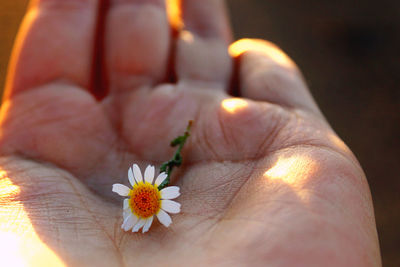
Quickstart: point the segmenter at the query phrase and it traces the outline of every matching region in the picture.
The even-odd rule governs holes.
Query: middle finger
[[[164,0],[112,0],[110,9],[108,13],[108,18],[105,33],[106,64],[109,84],[109,93],[124,92],[143,86],[150,86],[164,79],[166,74],[169,56],[170,38],[170,28],[166,13]]]

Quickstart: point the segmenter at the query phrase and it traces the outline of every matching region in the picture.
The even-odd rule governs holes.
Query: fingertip
[[[294,63],[286,53],[282,51],[279,47],[272,43],[268,41],[260,39],[255,39],[243,38],[245,39],[240,39],[234,42],[230,45],[228,49],[229,53],[233,58],[237,58],[241,56],[246,53],[253,53],[260,54],[265,57],[269,58],[280,65],[288,67],[294,67],[295,65]]]
[[[319,109],[313,99],[301,73],[292,59],[276,45],[268,41],[259,39],[241,39],[229,45],[229,52],[231,57],[235,59],[238,81],[238,95],[251,99],[268,102],[291,108],[297,108],[310,111],[321,116]]]

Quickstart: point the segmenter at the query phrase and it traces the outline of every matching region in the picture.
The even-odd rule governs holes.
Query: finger
[[[273,44],[264,40],[242,39],[232,44],[229,49],[231,55],[237,60],[239,73],[239,85],[240,95],[247,98],[266,101],[293,108],[301,108],[309,110],[319,113],[318,108],[313,99],[304,81],[300,72],[295,64],[286,54]]]
[[[107,22],[106,31],[106,62],[108,71],[110,87],[110,93],[121,92],[140,86],[152,84],[165,78],[168,62],[168,58],[170,43],[170,30],[165,8],[164,0],[112,0]]]
[[[214,83],[220,88],[226,88],[231,74],[231,60],[227,51],[228,45],[231,41],[231,31],[226,10],[224,1],[220,0],[207,0],[203,1],[193,0],[182,0],[180,5],[182,20],[182,29],[180,29],[176,46],[176,61],[175,65],[178,81],[209,82]]]
[[[88,87],[90,82],[91,57],[92,53],[93,39],[94,30],[96,22],[97,0],[74,1],[54,0],[37,0],[32,2],[24,19],[13,52],[8,76],[6,84],[6,98],[41,85],[53,82],[67,82],[76,84],[82,87]]]

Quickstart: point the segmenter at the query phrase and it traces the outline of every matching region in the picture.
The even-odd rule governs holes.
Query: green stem
[[[164,171],[167,175],[167,177],[162,184],[159,185],[158,189],[160,190],[164,188],[169,185],[171,173],[174,167],[179,167],[182,163],[182,158],[181,151],[187,139],[190,135],[190,130],[193,123],[191,119],[188,123],[186,130],[182,136],[178,136],[178,137],[171,141],[170,145],[173,147],[178,146],[178,147],[174,155],[171,160],[168,161],[163,163],[160,168],[160,173]]]

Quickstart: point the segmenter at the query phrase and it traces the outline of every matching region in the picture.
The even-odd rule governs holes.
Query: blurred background
[[[249,37],[267,39],[277,44],[293,58],[303,72],[313,94],[330,123],[339,135],[355,153],[366,173],[372,193],[383,262],[383,266],[400,266],[400,92],[399,88],[400,82],[400,1],[388,0],[375,1],[321,0],[300,1],[296,0],[277,1],[257,0],[228,0],[235,38]],[[3,88],[7,66],[13,42],[23,15],[28,4],[28,0],[0,0],[0,88]]]

